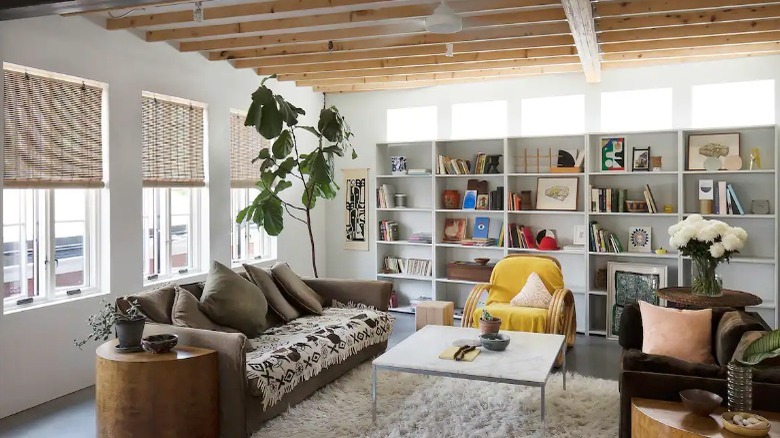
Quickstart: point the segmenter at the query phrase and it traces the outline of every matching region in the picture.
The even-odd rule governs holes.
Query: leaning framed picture
[[[726,157],[731,156],[740,157],[740,134],[736,132],[734,133],[698,134],[690,134],[688,138],[687,161],[687,170],[708,170],[713,171],[723,169]]]
[[[576,211],[577,207],[579,178],[575,177],[564,177],[560,178],[537,178],[536,210],[553,210]]]
[[[650,147],[646,148],[634,148],[632,151],[632,171],[650,171]]]
[[[624,308],[637,301],[644,301],[654,304],[660,304],[656,293],[659,289],[667,287],[667,273],[668,267],[664,265],[643,264],[612,262],[607,262],[607,338],[615,340],[618,336],[621,316]]]
[[[612,137],[610,138],[601,138],[601,171],[626,171],[625,158],[626,141],[625,137]]]

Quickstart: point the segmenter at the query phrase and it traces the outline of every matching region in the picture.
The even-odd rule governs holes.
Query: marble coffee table
[[[565,337],[561,335],[506,331],[500,332],[510,336],[511,340],[506,350],[501,352],[494,352],[482,348],[480,354],[471,362],[440,359],[439,355],[457,339],[478,339],[479,329],[444,326],[428,325],[418,331],[377,358],[372,363],[372,397],[373,401],[372,420],[376,422],[377,398],[377,386],[376,381],[377,371],[381,369],[403,372],[537,387],[541,388],[541,417],[543,424],[545,417],[545,386],[558,354],[565,351]],[[566,390],[566,362],[564,353],[562,370],[563,374],[563,389]]]

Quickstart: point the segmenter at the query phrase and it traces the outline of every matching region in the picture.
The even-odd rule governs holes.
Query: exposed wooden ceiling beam
[[[673,58],[684,57],[694,59],[698,57],[710,55],[733,54],[754,54],[764,52],[769,52],[780,51],[780,42],[771,42],[767,43],[741,44],[725,46],[703,47],[662,50],[655,50],[636,52],[612,53],[604,53],[602,58],[606,61],[613,61],[639,59]]]
[[[578,56],[573,55],[556,57],[477,62],[470,62],[451,64],[440,64],[404,67],[391,67],[371,69],[363,69],[317,72],[282,74],[278,76],[279,80],[292,80],[296,81],[303,80],[328,79],[344,77],[360,78],[374,76],[397,75],[442,72],[453,72],[462,71],[533,66],[554,65],[579,64]],[[266,73],[257,73],[263,75]]]
[[[740,59],[763,56],[780,54],[780,50],[776,51],[770,51],[754,53],[715,54],[706,54],[692,58],[687,56],[645,59],[619,60],[605,60],[603,64],[604,70],[609,70],[636,67],[643,67],[659,65],[666,65],[676,63],[688,63],[705,62],[719,60],[740,58]]]
[[[339,32],[310,32],[314,33],[322,33],[324,38],[310,42],[298,43],[295,37],[300,34],[268,35],[268,37],[290,37],[291,41],[285,38],[286,44],[268,45],[270,40],[265,37],[248,37],[249,39],[262,38],[263,43],[255,44],[256,48],[228,50],[208,53],[209,60],[252,58],[267,56],[329,52],[328,42],[333,41],[332,52],[336,52],[406,46],[411,46],[490,40],[494,39],[556,35],[570,35],[570,30],[566,21],[493,26],[493,24],[516,23],[520,17],[511,17],[515,14],[498,14],[475,18],[491,20],[479,20],[492,27],[483,28],[469,26],[469,28],[455,34],[436,34],[419,32],[405,35],[390,35],[380,38],[373,37],[372,32],[377,31],[377,27],[365,27],[345,29],[365,33],[369,38],[340,40],[332,35]],[[185,47],[198,42],[183,42],[180,47]],[[274,42],[283,38],[274,38]]]
[[[595,3],[595,7],[596,15],[600,17],[666,13],[671,12],[700,11],[704,12],[708,9],[729,8],[765,4],[778,3],[778,0],[640,0],[630,1],[618,0],[616,1],[600,1]]]
[[[359,84],[372,84],[394,82],[407,82],[458,78],[462,79],[473,78],[479,78],[489,76],[500,76],[524,74],[538,74],[554,72],[576,72],[581,71],[581,67],[577,64],[568,64],[564,65],[536,66],[461,71],[447,72],[437,72],[396,75],[374,76],[354,78],[339,78],[312,80],[300,80],[295,83],[302,86],[319,86]]]
[[[601,44],[622,42],[692,37],[697,36],[731,35],[780,30],[780,18],[778,19],[769,19],[748,21],[722,22],[703,24],[641,29],[634,29],[604,32],[599,34],[599,40]]]
[[[273,14],[296,11],[324,9],[329,7],[348,6],[366,4],[371,4],[376,7],[389,4],[387,0],[308,0],[304,1],[298,0],[273,0],[275,1],[248,3],[224,6],[209,7],[207,2],[203,8],[203,17],[206,21],[215,19],[238,18],[247,16]],[[194,22],[192,10],[176,11],[142,15],[133,15],[126,17],[106,20],[106,29],[113,30]]]
[[[383,49],[350,51],[327,53],[314,53],[298,55],[276,56],[234,61],[234,65],[238,68],[255,67],[288,66],[303,64],[311,64],[395,58],[444,55],[446,48],[442,45],[419,45],[415,46],[394,47]],[[556,35],[540,37],[526,37],[494,40],[457,43],[453,44],[454,54],[520,49],[526,49],[564,46],[569,47],[568,53],[572,52],[573,40],[570,35]]]
[[[330,62],[315,64],[262,66],[262,60],[247,60],[237,61],[234,65],[238,68],[260,67],[256,69],[258,74],[284,74],[318,72],[334,72],[346,70],[367,69],[382,69],[396,67],[404,67],[434,65],[447,65],[465,63],[478,63],[486,61],[503,61],[576,55],[576,49],[571,46],[531,49],[518,49],[483,52],[460,53],[450,57],[443,55],[418,56],[382,59],[338,62]]]
[[[656,15],[643,15],[620,17],[607,17],[597,19],[597,24],[600,31],[620,30],[685,25],[760,19],[780,17],[780,4],[739,8],[726,8],[695,12],[662,14]]]
[[[146,32],[146,40],[150,42],[187,39],[282,30],[289,29],[301,29],[314,26],[341,25],[360,23],[367,25],[373,23],[381,23],[388,20],[425,17],[433,11],[435,5],[425,4],[423,5],[397,6],[380,9],[365,9],[354,11],[275,19],[225,24],[155,30]],[[460,13],[473,13],[477,15],[486,15],[504,10],[520,9],[527,3],[535,3],[536,0],[483,0],[478,2],[466,1],[451,4],[451,7]],[[566,19],[561,8],[553,7],[546,9],[527,10],[524,22],[534,22],[553,21]]]
[[[780,41],[780,30],[775,31],[730,35],[725,35],[685,38],[666,39],[647,41],[637,41],[617,43],[602,44],[601,48],[606,53],[642,51],[714,46],[726,46],[738,44],[772,42],[776,42]]]
[[[562,4],[573,35],[574,40],[587,82],[593,83],[600,82],[601,76],[599,49],[595,28],[595,24],[592,12],[592,8],[590,0],[562,0]]]

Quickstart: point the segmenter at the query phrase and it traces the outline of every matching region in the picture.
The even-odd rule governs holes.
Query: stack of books
[[[383,184],[377,188],[377,208],[395,208],[395,199],[394,201],[395,190],[393,186],[389,184]]]
[[[503,210],[504,190],[504,186],[498,186],[496,189],[489,192],[489,210]]]
[[[449,174],[454,175],[467,174],[471,174],[471,163],[467,160],[453,158],[439,154],[437,159],[438,169],[438,174]]]
[[[509,239],[509,247],[514,248],[536,249],[537,247],[534,235],[530,227],[513,223],[509,225],[508,233]]]
[[[384,220],[379,222],[379,241],[395,241],[399,240],[399,230],[397,221]]]
[[[717,181],[717,190],[713,197],[713,214],[730,215],[732,214],[741,215],[745,214],[742,204],[738,198],[732,184],[725,181]]]
[[[625,212],[625,202],[627,194],[627,189],[599,188],[591,188],[591,212],[598,212],[602,213],[607,212]]]
[[[408,241],[414,243],[419,243],[432,244],[432,233],[428,232],[417,232],[419,233],[414,233],[409,237]]]
[[[616,235],[604,229],[596,222],[592,221],[590,225],[590,233],[589,246],[591,252],[606,253],[619,253],[623,252],[623,247]]]
[[[650,213],[658,213],[658,209],[653,195],[649,185],[646,184],[644,190],[644,196]]]
[[[426,259],[417,259],[411,258],[407,259],[394,256],[385,256],[383,264],[383,273],[389,273],[404,274],[408,275],[430,277],[432,274],[432,265],[430,260]]]
[[[408,175],[430,175],[431,173],[431,169],[427,169],[419,168],[421,169],[414,168],[416,169],[408,169],[407,174]]]

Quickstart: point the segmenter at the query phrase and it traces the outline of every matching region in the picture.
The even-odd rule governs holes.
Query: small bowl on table
[[[727,430],[740,436],[755,437],[762,437],[767,435],[771,427],[771,423],[765,418],[755,414],[740,412],[729,411],[722,413],[721,418],[723,423],[723,427]],[[744,421],[738,421],[741,417]]]
[[[490,258],[482,257],[477,257],[479,258],[474,258],[474,262],[481,266],[485,266],[490,260]]]
[[[168,352],[176,346],[178,342],[178,336],[171,334],[162,334],[158,335],[153,335],[143,338],[141,343],[144,350],[148,352],[159,354]]]
[[[679,392],[683,405],[693,413],[702,416],[708,416],[714,412],[719,407],[723,401],[722,397],[714,393],[705,390],[697,389],[687,389]]]
[[[488,350],[495,351],[504,351],[510,343],[510,338],[508,335],[500,333],[490,333],[488,334],[483,334],[479,336],[482,347]]]

